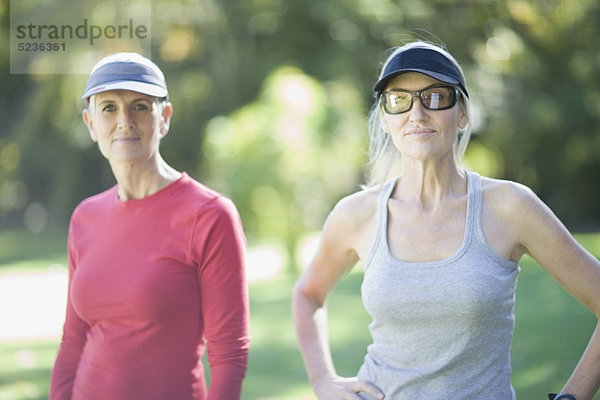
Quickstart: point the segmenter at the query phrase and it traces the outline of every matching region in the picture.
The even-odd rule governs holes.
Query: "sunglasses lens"
[[[456,95],[455,91],[453,87],[443,86],[426,89],[422,91],[420,97],[425,108],[432,110],[441,110],[450,108],[454,106],[456,102]]]
[[[394,114],[401,113],[407,111],[411,108],[412,102],[412,95],[410,92],[398,91],[385,92],[383,98],[383,104],[385,109],[387,113]]]

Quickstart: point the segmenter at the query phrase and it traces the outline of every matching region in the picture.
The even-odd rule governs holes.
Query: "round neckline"
[[[181,172],[181,176],[161,189],[150,195],[139,199],[134,199],[123,201],[119,199],[118,192],[118,184],[113,187],[113,199],[116,204],[120,207],[133,207],[153,201],[162,197],[168,194],[172,191],[179,187],[181,183],[188,179],[188,176],[186,172]]]

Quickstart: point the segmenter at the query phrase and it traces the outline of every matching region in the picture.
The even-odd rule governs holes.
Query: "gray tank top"
[[[369,329],[373,340],[358,374],[360,379],[370,381],[384,391],[387,399],[414,399],[439,400],[453,398],[464,400],[515,400],[516,396],[510,382],[510,345],[514,328],[514,297],[519,265],[500,256],[488,245],[483,235],[481,222],[482,194],[480,176],[468,171],[468,193],[465,235],[460,247],[450,258],[427,262],[406,262],[395,258],[389,250],[387,238],[388,200],[396,184],[396,179],[384,185],[378,199],[376,235],[373,248],[365,265],[365,273],[361,291],[364,305],[372,320]]]

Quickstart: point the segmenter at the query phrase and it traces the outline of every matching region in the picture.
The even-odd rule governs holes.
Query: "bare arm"
[[[520,211],[514,215],[518,221],[518,240],[521,246],[563,287],[574,297],[594,313],[596,317],[600,317],[600,262],[577,242],[549,208],[529,190],[521,189],[519,205]],[[591,400],[600,386],[600,322],[596,328],[576,368],[561,392],[571,394],[579,400]]]
[[[311,384],[319,399],[360,399],[356,393],[366,392],[377,398],[383,398],[383,394],[368,382],[362,382],[354,378],[343,378],[337,375],[333,362],[329,345],[326,303],[326,297],[339,281],[355,264],[359,258],[355,249],[355,242],[360,235],[351,211],[359,204],[351,204],[347,201],[339,204],[331,213],[324,227],[320,245],[314,258],[309,267],[296,284],[293,299],[293,309],[297,335]]]

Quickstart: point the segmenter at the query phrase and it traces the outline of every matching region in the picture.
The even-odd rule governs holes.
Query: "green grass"
[[[544,393],[550,391],[559,391],[574,368],[588,341],[596,325],[596,319],[592,313],[582,306],[569,295],[538,265],[527,256],[521,263],[522,269],[519,279],[516,297],[516,325],[511,354],[513,367],[512,381],[519,399],[530,399],[543,398]],[[596,247],[595,253],[598,257],[600,247]],[[593,399],[600,399],[599,394]]]
[[[66,231],[62,230],[50,231],[37,235],[29,233],[26,231],[10,231],[0,231],[0,271],[10,268],[14,268],[14,264],[20,262],[24,264],[34,262],[33,268],[37,268],[39,263],[34,263],[37,261],[44,263],[64,262],[66,250]]]
[[[512,349],[513,369],[513,384],[520,400],[544,399],[548,391],[557,391],[569,376],[586,344],[596,322],[595,317],[567,294],[532,259],[526,258],[521,262],[522,268],[517,289],[516,326]],[[290,295],[294,281],[293,277],[283,275],[270,282],[252,284],[250,288],[252,346],[247,377],[244,383],[243,398],[249,400],[271,400],[276,399],[297,400],[314,398],[308,383],[296,342],[291,315]],[[367,327],[370,319],[361,306],[360,293],[361,273],[357,271],[350,274],[342,280],[329,299],[329,315],[333,357],[340,374],[349,376],[355,374],[362,361],[369,339]],[[57,341],[0,343],[0,400],[46,399],[50,371],[56,353]],[[64,263],[64,237],[53,235],[31,237],[23,233],[0,233],[0,275],[20,270],[44,271],[49,264]],[[600,253],[600,234],[577,235],[578,240],[598,257]]]

